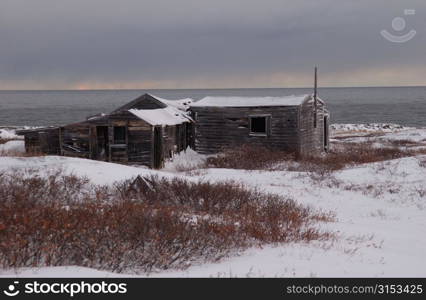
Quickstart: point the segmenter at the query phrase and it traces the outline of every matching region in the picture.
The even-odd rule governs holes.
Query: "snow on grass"
[[[384,132],[393,132],[402,130],[413,129],[412,127],[406,127],[398,124],[386,123],[369,123],[367,124],[332,124],[331,127],[332,131],[337,132],[375,132],[379,131]]]
[[[383,137],[380,137],[379,140],[381,139],[385,139],[393,141],[402,140],[408,140],[410,141],[419,143],[426,142],[426,130],[410,129],[406,129],[406,130],[395,132],[391,134],[388,134]]]
[[[156,175],[169,176],[169,173],[161,172],[139,167],[129,166],[86,159],[58,156],[44,156],[40,157],[30,157],[26,158],[6,157],[0,157],[0,171],[6,171],[12,169],[19,170],[34,169],[38,169],[44,172],[48,173],[56,170],[61,169],[68,174],[73,174],[77,176],[89,178],[94,184],[103,185],[111,184],[115,182],[133,178],[139,175],[144,176]]]
[[[426,200],[419,196],[413,201],[407,198],[405,191],[392,192],[386,191],[378,196],[369,193],[368,189],[348,189],[347,186],[352,184],[366,186],[388,182],[394,185],[401,185],[406,191],[418,185],[426,186],[425,170],[418,162],[420,158],[405,158],[391,161],[386,170],[378,163],[369,164],[336,172],[334,176],[339,183],[333,183],[334,178],[327,179],[322,182],[315,182],[303,172],[271,171],[253,171],[222,169],[208,169],[202,176],[204,180],[216,181],[231,180],[241,182],[249,186],[258,188],[268,192],[292,197],[299,203],[323,210],[335,212],[337,221],[332,223],[321,223],[321,228],[337,233],[337,240],[303,243],[293,243],[285,245],[271,245],[260,248],[251,248],[239,256],[226,258],[217,263],[197,265],[183,271],[170,271],[150,274],[155,277],[287,277],[297,276],[308,277],[314,276],[337,277],[376,276],[405,277],[426,275],[426,262],[423,258],[426,251],[425,229],[426,225],[426,210],[418,206]],[[19,276],[67,276],[75,270],[74,276],[90,276],[90,270],[72,267],[55,269],[45,268],[18,271]],[[115,276],[111,273],[92,271],[100,276]],[[411,171],[407,177],[406,171]]]
[[[163,170],[173,172],[178,172],[196,169],[201,167],[206,163],[207,156],[198,153],[188,147],[186,150],[179,153],[175,155],[171,160],[167,161]]]
[[[368,164],[354,171],[350,169],[337,172],[336,177],[342,181],[341,185],[329,187],[330,182],[315,183],[308,177],[300,173],[229,170],[221,169],[209,170],[203,177],[209,180],[231,180],[238,181],[261,188],[266,191],[292,197],[299,203],[327,211],[330,210],[336,213],[337,222],[320,225],[324,228],[336,232],[338,236],[337,240],[328,242],[296,243],[288,245],[267,246],[261,249],[251,249],[238,258],[229,258],[220,263],[193,267],[185,271],[160,273],[153,276],[187,276],[191,277],[206,276],[242,277],[300,276],[304,277],[317,276],[333,277],[352,276],[426,276],[426,262],[423,258],[426,248],[425,228],[426,222],[425,198],[420,195],[409,195],[417,185],[426,186],[426,169],[419,166],[416,158],[406,158],[394,161],[389,166],[390,170],[398,164],[402,166],[394,172],[380,169],[377,175],[377,164]],[[370,194],[368,189],[353,190],[347,189],[347,185],[358,183],[374,186],[379,177],[381,182],[388,181],[391,185],[402,185],[401,191],[385,191],[380,195]],[[404,165],[413,172],[410,176],[406,176]]]
[[[426,128],[417,128],[407,127],[395,124],[377,124],[375,123],[371,124],[331,124],[331,142],[349,142],[353,143],[372,142],[378,147],[397,146],[404,147],[408,147],[412,149],[424,149],[426,146]]]

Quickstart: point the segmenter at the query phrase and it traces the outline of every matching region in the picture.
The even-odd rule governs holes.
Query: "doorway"
[[[97,145],[96,154],[96,158],[97,160],[108,161],[109,159],[109,141],[108,130],[108,126],[96,126]]]

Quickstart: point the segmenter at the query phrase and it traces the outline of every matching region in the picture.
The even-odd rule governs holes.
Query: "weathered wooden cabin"
[[[17,135],[24,135],[25,147],[26,152],[31,153],[41,153],[49,155],[56,155],[60,154],[59,127],[46,127],[42,128],[17,130]]]
[[[190,146],[199,153],[208,154],[218,153],[226,148],[249,144],[306,155],[318,154],[329,149],[329,114],[323,101],[314,95],[279,97],[206,97],[191,104],[191,99],[171,101],[145,94],[108,114],[101,114],[87,118],[85,121],[63,126],[24,130],[17,132],[25,136],[25,147],[28,152],[38,152],[46,154],[71,156],[105,161],[145,165],[152,168],[161,168],[166,159]]]
[[[217,153],[226,148],[247,144],[257,145],[300,154],[316,154],[328,150],[329,144],[329,114],[322,100],[312,95],[305,95],[301,96],[277,97],[263,97],[259,98],[245,97],[207,97],[195,102],[190,105],[191,116],[194,120],[194,147],[197,152],[207,154]]]
[[[161,168],[165,160],[173,156],[173,154],[185,149],[190,145],[192,120],[185,111],[191,99],[186,99],[178,101],[171,101],[158,98],[148,94],[144,95],[122,106],[108,114],[102,114],[90,117],[85,121],[58,127],[21,131],[24,136],[27,151],[35,151],[47,154],[54,154],[113,162],[145,165],[152,168]]]

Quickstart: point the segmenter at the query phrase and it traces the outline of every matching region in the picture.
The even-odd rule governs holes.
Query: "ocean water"
[[[21,126],[26,125],[33,126],[60,125],[85,120],[87,116],[103,112],[107,113],[139,96],[144,93],[148,93],[169,99],[192,98],[196,100],[206,96],[279,96],[312,93],[312,89],[298,89],[204,89],[192,90],[188,89],[172,90],[99,90],[77,91],[0,91],[0,126]],[[385,88],[376,87],[372,88],[319,88],[319,96],[326,102],[328,109],[331,113],[331,123],[395,123],[408,126],[421,127],[426,127],[426,87],[389,87]]]

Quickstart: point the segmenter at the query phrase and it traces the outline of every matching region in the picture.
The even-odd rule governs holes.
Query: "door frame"
[[[100,147],[99,140],[99,135],[100,129],[103,129],[103,133],[104,145],[105,154],[102,160],[105,161],[109,161],[109,150],[110,152],[109,145],[109,126],[105,125],[98,125],[96,126],[95,127],[96,143],[96,147],[94,147],[93,151],[97,160],[101,160],[99,145]]]
[[[153,167],[154,169],[158,169],[162,167],[163,165],[163,128],[160,126],[154,126],[153,129]]]

